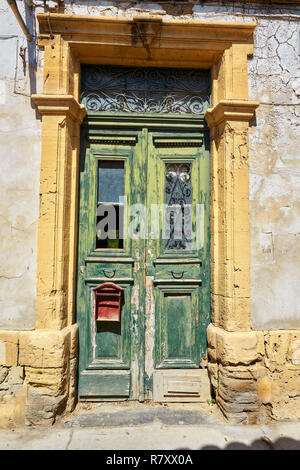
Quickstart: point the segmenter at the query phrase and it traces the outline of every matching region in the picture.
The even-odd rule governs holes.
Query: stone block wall
[[[71,412],[76,404],[77,392],[77,341],[78,335],[77,324],[59,331],[47,330],[41,330],[18,332],[0,332],[0,427],[10,427],[26,425],[50,425],[54,423],[56,417],[62,413]]]
[[[233,422],[240,422],[248,424],[277,420],[300,419],[300,330],[285,330],[238,332],[228,332],[211,324],[208,328],[208,353],[210,358],[209,372],[217,403],[225,416]]]

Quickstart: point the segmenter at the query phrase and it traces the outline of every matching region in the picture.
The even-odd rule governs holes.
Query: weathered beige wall
[[[0,329],[33,329],[35,325],[35,285],[36,267],[38,203],[39,181],[40,151],[40,121],[36,119],[36,113],[30,98],[32,87],[36,87],[39,74],[34,71],[35,47],[30,47],[31,65],[29,74],[28,61],[28,45],[16,20],[6,2],[1,0],[0,5],[1,29],[0,38],[1,50],[0,83],[0,184],[1,191],[0,204]],[[19,54],[21,47],[25,47],[26,66],[24,71],[22,59]]]
[[[250,168],[251,262],[252,328],[257,329],[300,328],[299,286],[300,282],[300,204],[299,199],[300,177],[300,52],[299,21],[265,19],[260,21],[255,36],[255,55],[249,62],[250,98],[261,101],[256,117],[258,122],[250,130],[250,149],[251,163]]]
[[[273,8],[250,5],[187,2],[178,4],[170,3],[125,2],[65,0],[58,11],[68,13],[128,16],[143,12],[159,13],[167,17],[206,19],[257,21],[254,55],[249,61],[249,98],[261,102],[256,121],[250,129],[251,270],[252,296],[252,329],[300,328],[299,296],[297,289],[299,282],[299,204],[297,196],[299,189],[299,104],[300,100],[299,79],[299,26],[300,8],[294,6]],[[39,171],[40,153],[40,123],[27,95],[42,90],[39,75],[32,66],[30,76],[28,72],[28,51],[31,63],[41,65],[42,54],[33,45],[30,50],[20,28],[4,0],[0,0],[2,57],[0,72],[1,150],[0,255],[0,329],[34,329],[35,315],[36,229],[38,214]],[[28,9],[24,11],[20,1],[20,8],[32,32],[35,26],[33,16]],[[20,46],[26,46],[27,69],[24,76],[21,58],[19,54]],[[46,6],[53,12],[56,8],[56,1],[47,1]],[[37,11],[45,10],[38,6]]]

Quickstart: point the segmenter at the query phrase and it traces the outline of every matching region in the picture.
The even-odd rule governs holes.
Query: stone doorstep
[[[79,403],[72,414],[57,421],[56,425],[64,428],[83,427],[103,427],[136,426],[150,424],[156,422],[167,425],[182,425],[223,424],[225,420],[218,408],[216,404],[210,405],[206,403],[177,403],[161,404],[148,401],[144,403],[134,402],[129,402],[90,403],[89,405],[83,402]],[[89,406],[90,404],[90,409],[84,409]]]

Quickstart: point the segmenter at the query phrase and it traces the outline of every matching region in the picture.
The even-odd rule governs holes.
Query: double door
[[[80,159],[77,303],[77,321],[79,325],[79,400],[110,400],[201,401],[207,392],[207,382],[203,377],[206,373],[206,331],[210,318],[209,285],[209,158],[207,133],[203,120],[189,126],[181,122],[160,125],[136,123],[129,125],[87,123],[82,135],[82,147]]]

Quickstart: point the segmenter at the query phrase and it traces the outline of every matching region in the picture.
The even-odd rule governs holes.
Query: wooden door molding
[[[42,116],[41,205],[38,236],[37,317],[36,328],[60,329],[74,322],[74,297],[76,264],[78,168],[79,130],[84,111],[79,103],[80,63],[132,65],[139,66],[161,66],[210,69],[212,81],[212,108],[206,112],[206,118],[211,130],[211,292],[213,324],[229,331],[250,330],[250,262],[249,207],[248,182],[249,167],[248,156],[248,124],[259,102],[248,101],[247,56],[253,52],[253,34],[256,24],[251,22],[217,22],[173,20],[145,16],[129,18],[99,17],[57,14],[37,14],[40,29],[39,44],[45,50],[43,94],[31,96]]]

